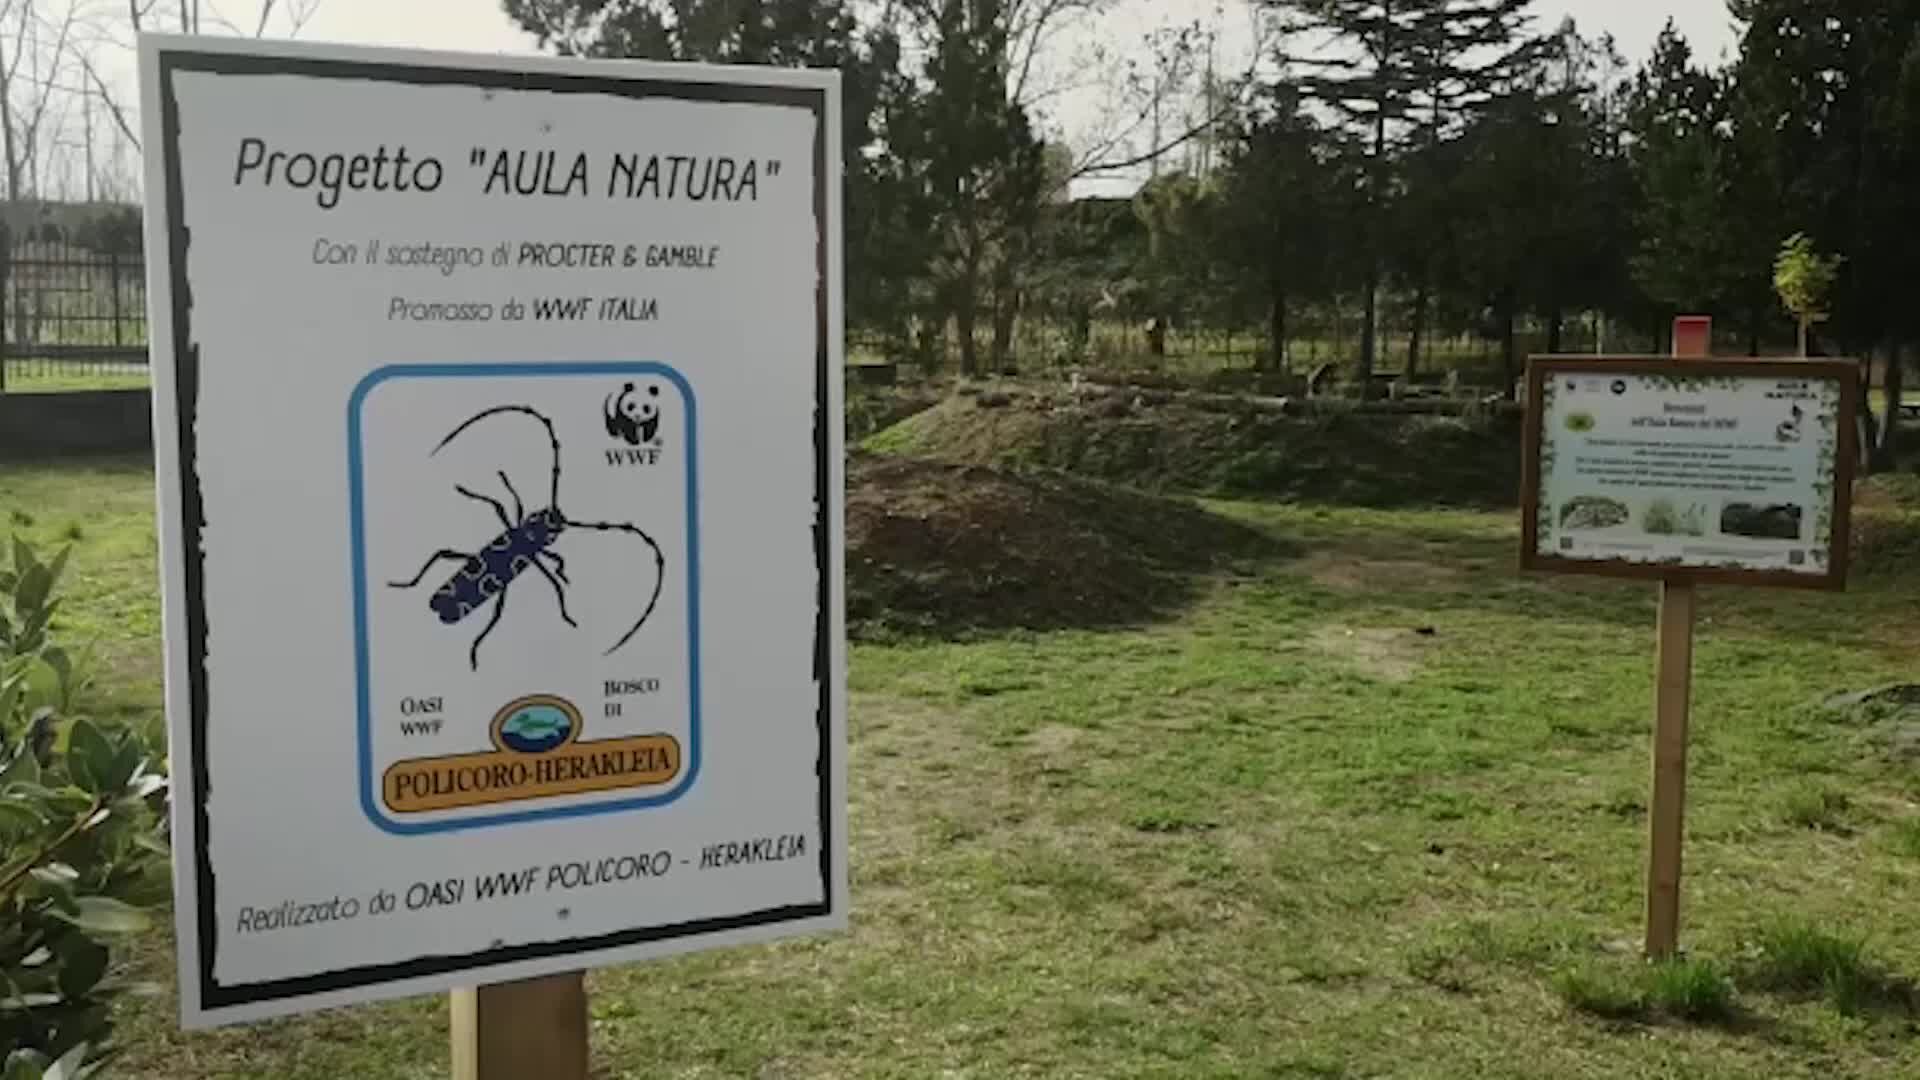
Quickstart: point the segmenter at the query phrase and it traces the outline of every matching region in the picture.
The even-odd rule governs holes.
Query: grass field
[[[49,365],[36,362],[16,363],[10,362],[7,366],[5,388],[6,393],[50,393],[91,390],[145,389],[151,385],[150,372],[144,368],[131,365],[116,365],[105,370],[78,365]]]
[[[1150,626],[856,646],[850,711],[853,931],[842,937],[717,953],[592,975],[595,1052],[605,1077],[1686,1077],[1691,1078],[1920,1076],[1920,1032],[1911,980],[1920,970],[1911,914],[1920,889],[1920,768],[1870,725],[1839,723],[1809,706],[1825,695],[1913,677],[1920,632],[1920,568],[1859,578],[1844,596],[1706,589],[1697,652],[1683,963],[1648,971],[1637,961],[1651,686],[1652,586],[1515,576],[1511,513],[1350,509],[1230,501],[1212,507],[1284,539],[1275,556],[1202,581],[1188,607]],[[0,516],[32,538],[75,540],[69,633],[100,639],[106,708],[157,723],[158,661],[149,467],[125,461],[54,467],[0,466]],[[445,1075],[444,1004],[428,999],[188,1037],[176,1034],[170,998],[126,1005],[118,1076],[381,1080]],[[169,942],[156,935],[137,964],[169,982]]]

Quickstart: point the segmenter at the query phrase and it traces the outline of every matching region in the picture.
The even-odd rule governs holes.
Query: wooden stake
[[[1651,959],[1673,956],[1678,940],[1692,654],[1696,597],[1692,582],[1663,580],[1660,585],[1656,638],[1656,698],[1646,895],[1645,952]],[[1702,316],[1681,316],[1674,319],[1672,352],[1675,358],[1708,356],[1711,352],[1711,318]]]
[[[1695,587],[1691,582],[1663,581],[1660,586],[1656,665],[1656,711],[1652,766],[1645,948],[1648,957],[1663,958],[1672,955],[1677,947],[1682,856],[1692,651],[1695,620]]]
[[[582,973],[571,973],[455,991],[450,995],[452,1080],[586,1080],[588,1073],[588,1029],[586,997]]]

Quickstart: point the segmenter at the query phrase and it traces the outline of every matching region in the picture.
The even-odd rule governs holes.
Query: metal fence
[[[18,230],[0,226],[0,392],[146,385],[148,378],[144,265],[140,254],[96,251],[75,242],[53,228]]]

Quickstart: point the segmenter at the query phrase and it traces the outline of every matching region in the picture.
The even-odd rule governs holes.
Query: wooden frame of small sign
[[[1850,507],[1857,453],[1858,365],[1852,360],[1689,359],[1637,356],[1536,356],[1529,359],[1522,467],[1522,569],[1684,582],[1838,590],[1845,589],[1850,543]],[[1811,546],[1765,552],[1815,569],[1780,568],[1595,555],[1566,555],[1540,550],[1543,530],[1551,541],[1565,519],[1571,501],[1548,508],[1561,514],[1561,522],[1543,519],[1541,511],[1551,454],[1545,444],[1547,415],[1556,404],[1556,391],[1604,381],[1611,397],[1622,397],[1630,379],[1649,376],[1683,380],[1802,380],[1835,384],[1830,398],[1814,397],[1823,414],[1807,418],[1796,402],[1788,401],[1791,412],[1821,432],[1823,415],[1831,415],[1831,463],[1820,457],[1816,467],[1833,475],[1814,477],[1831,485],[1818,508],[1826,514],[1824,542],[1817,537]],[[1597,496],[1595,506],[1627,514],[1617,524],[1625,525],[1634,512],[1618,500]],[[1629,462],[1616,457],[1595,463],[1616,475]],[[1619,549],[1656,546],[1648,529],[1642,543],[1613,543]],[[1695,547],[1710,547],[1714,541],[1702,524]],[[1563,534],[1561,545],[1575,551],[1578,545]],[[1755,539],[1753,557],[1764,554]],[[1631,490],[1633,485],[1623,483],[1614,490]],[[1708,496],[1709,506],[1720,497]]]

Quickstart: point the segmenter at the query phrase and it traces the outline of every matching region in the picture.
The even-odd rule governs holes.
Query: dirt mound
[[[1920,474],[1883,474],[1863,479],[1857,491],[1852,519],[1853,569],[1863,574],[1889,574],[1909,572],[1920,565]]]
[[[900,632],[947,634],[1006,628],[1044,629],[1133,623],[1161,614],[1190,600],[1204,572],[1242,560],[1286,553],[1284,546],[1261,532],[1184,502],[1056,473],[863,455],[849,461],[846,505],[849,625],[856,635],[871,637]]]
[[[1366,411],[1289,403],[1280,399],[1065,387],[1057,391],[999,388],[955,396],[880,433],[867,443],[872,449],[974,464],[1040,465],[1153,490],[1172,489],[1269,496],[1373,506],[1420,505],[1511,506],[1519,489],[1519,422],[1506,412],[1473,417]]]

